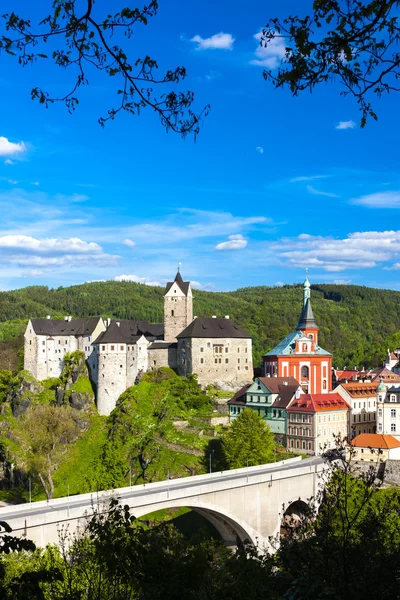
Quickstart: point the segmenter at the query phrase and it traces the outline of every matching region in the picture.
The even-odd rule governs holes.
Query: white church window
[[[396,425],[397,424],[393,423],[391,425],[391,432],[396,432]]]
[[[396,409],[391,409],[391,417],[394,418],[396,417]]]

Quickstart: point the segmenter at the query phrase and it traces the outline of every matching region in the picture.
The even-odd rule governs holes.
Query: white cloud
[[[96,243],[92,242],[85,242],[78,238],[62,239],[57,238],[37,239],[23,235],[7,235],[0,238],[0,247],[4,250],[8,249],[29,251],[39,253],[63,253],[67,252],[70,254],[97,254],[102,251],[101,247]]]
[[[9,183],[12,185],[17,185],[19,182],[16,180],[8,180],[8,184]]]
[[[328,175],[316,175],[314,176],[300,176],[290,179],[290,183],[295,183],[302,182],[311,181],[319,179],[323,179],[328,177]]]
[[[264,152],[264,151],[263,147],[259,146],[257,146],[256,149],[256,151],[260,153],[261,154],[265,153]]]
[[[234,250],[240,250],[246,247],[248,243],[246,239],[240,234],[229,235],[229,241],[223,242],[217,245],[215,249],[219,251]]]
[[[197,44],[196,50],[219,49],[228,50],[232,50],[235,39],[231,34],[220,32],[221,33],[215,34],[208,38],[203,38],[199,35],[195,35],[190,41]]]
[[[132,248],[136,246],[135,242],[133,240],[129,239],[125,239],[123,242],[123,244],[127,246]]]
[[[87,195],[74,193],[73,195],[69,197],[69,201],[73,203],[78,203],[87,201],[89,198]],[[39,185],[39,183],[37,182],[32,183],[35,185]]]
[[[12,165],[16,164],[15,161],[10,160],[12,159],[6,159],[4,162],[5,165]]]
[[[153,281],[145,277],[140,277],[136,275],[132,274],[123,274],[118,276],[114,277],[114,281],[122,282],[123,281],[128,281],[132,282],[141,283],[150,286],[162,286],[163,284],[159,281]]]
[[[373,208],[400,208],[400,191],[388,191],[386,192],[380,192],[366,195],[356,198],[352,198],[350,201],[351,204],[361,205]]]
[[[48,275],[49,271],[46,271],[42,269],[30,269],[32,270],[24,271],[22,274],[23,277],[40,277]]]
[[[277,68],[281,63],[286,54],[286,49],[284,41],[281,37],[276,37],[269,41],[267,45],[260,45],[260,41],[262,36],[262,30],[253,36],[258,42],[259,44],[255,52],[255,59],[251,60],[251,64],[264,67],[271,69]]]
[[[0,156],[9,156],[25,152],[26,150],[25,144],[22,142],[15,143],[9,141],[5,136],[0,136]]]
[[[37,181],[31,182],[33,184],[31,185],[39,186],[39,182]]]
[[[278,256],[286,263],[293,267],[310,267],[321,268],[329,272],[337,272],[349,269],[371,268],[381,264],[387,263],[400,256],[400,231],[370,231],[350,233],[342,239],[302,234],[294,239],[283,239],[271,245],[272,249],[278,252]]]
[[[348,121],[341,121],[334,127],[339,130],[353,129],[357,127],[356,123],[354,121],[350,120]]]
[[[307,185],[306,188],[308,192],[314,195],[324,196],[329,197],[337,198],[338,197],[336,194],[327,192],[320,191],[316,189],[312,186],[311,185]]]

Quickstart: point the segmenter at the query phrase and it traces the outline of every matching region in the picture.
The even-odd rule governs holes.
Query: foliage
[[[6,399],[13,381],[13,375],[11,371],[7,370],[3,370],[1,371],[0,372],[0,403],[4,402]]]
[[[23,66],[31,65],[36,61],[44,62],[52,60],[55,65],[70,71],[76,70],[76,77],[69,92],[60,97],[55,97],[38,87],[32,88],[31,97],[46,107],[55,102],[63,102],[71,113],[79,103],[78,94],[81,87],[90,84],[86,72],[93,68],[116,80],[118,100],[116,107],[109,108],[106,116],[100,118],[99,122],[103,127],[106,122],[115,118],[120,111],[137,116],[145,108],[150,108],[159,118],[162,126],[183,136],[192,133],[197,136],[201,120],[208,112],[209,106],[197,113],[191,109],[195,95],[189,91],[185,92],[179,91],[179,83],[187,77],[186,68],[180,67],[167,71],[160,77],[155,76],[159,64],[148,55],[142,58],[130,58],[126,46],[140,25],[145,26],[158,12],[158,0],[152,0],[142,9],[124,8],[117,13],[100,16],[99,11],[94,11],[94,0],[86,0],[82,4],[76,0],[56,0],[49,5],[50,14],[44,16],[36,26],[30,20],[11,12],[3,15],[4,29],[0,39],[0,49],[17,58],[19,64]],[[161,87],[164,91],[159,97],[153,89]],[[178,86],[178,89],[171,89],[172,85]]]
[[[235,420],[232,424],[231,429],[222,437],[222,449],[226,462],[230,469],[234,469],[249,466],[253,466],[268,463],[274,461],[274,436],[269,427],[263,420],[254,410],[245,408]]]
[[[264,71],[264,78],[273,83],[276,88],[289,87],[294,96],[305,90],[312,91],[316,85],[338,79],[343,87],[342,95],[352,95],[356,100],[362,113],[361,124],[363,128],[368,117],[377,118],[369,99],[372,94],[379,98],[383,93],[400,90],[398,83],[400,75],[400,54],[398,48],[400,40],[400,26],[398,10],[399,0],[313,0],[313,15],[304,17],[290,16],[282,20],[272,18],[263,30],[260,44],[267,47],[283,39],[286,49],[283,63],[276,74],[272,68]]]
[[[17,457],[17,463],[27,472],[37,476],[41,483],[48,499],[52,498],[54,490],[53,474],[60,464],[70,444],[78,438],[83,424],[82,419],[78,419],[78,413],[69,407],[61,407],[50,404],[40,404],[32,407],[16,421],[12,431],[12,436],[18,442],[14,447]]]

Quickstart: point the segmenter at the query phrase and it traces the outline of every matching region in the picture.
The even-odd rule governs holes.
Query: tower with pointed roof
[[[331,392],[331,379],[332,355],[318,345],[318,339],[319,329],[314,316],[311,304],[310,284],[307,275],[303,288],[303,304],[298,324],[295,330],[264,356],[264,372],[266,377],[295,377],[305,392],[314,394],[327,393]]]
[[[166,288],[164,296],[164,340],[168,342],[177,342],[177,337],[193,320],[193,300],[190,282],[183,281],[180,271],[180,266],[178,266],[178,270],[175,278],[173,282],[168,282]]]

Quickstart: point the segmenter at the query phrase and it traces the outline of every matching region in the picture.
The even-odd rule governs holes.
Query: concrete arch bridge
[[[234,546],[247,540],[260,548],[268,547],[268,537],[277,535],[280,531],[283,515],[283,506],[292,514],[295,509],[316,495],[323,479],[322,473],[326,468],[323,458],[317,457],[303,460],[299,457],[285,461],[264,465],[158,482],[106,491],[0,508],[0,520],[4,520],[12,527],[14,535],[25,536],[44,548],[49,543],[59,543],[59,527],[68,525],[70,533],[92,514],[93,507],[105,507],[112,496],[118,499],[124,505],[129,505],[132,514],[139,517],[161,509],[187,507],[197,511],[213,524],[227,545]]]

